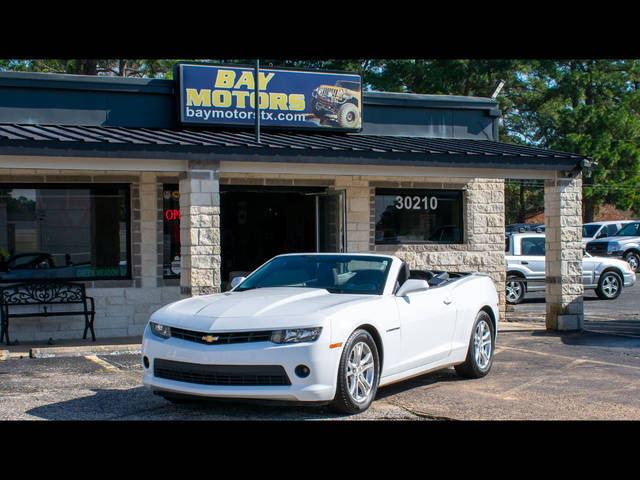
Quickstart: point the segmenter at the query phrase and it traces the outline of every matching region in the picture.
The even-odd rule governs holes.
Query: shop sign
[[[360,131],[362,126],[362,84],[360,75],[345,72],[307,71],[288,69],[258,68],[258,110],[260,127],[328,129],[346,131]],[[218,126],[229,125],[250,127],[256,124],[256,97],[255,68],[251,66],[238,66],[178,63],[176,70],[179,92],[180,122],[185,125],[199,125]]]

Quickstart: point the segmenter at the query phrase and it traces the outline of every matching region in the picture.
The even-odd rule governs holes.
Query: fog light
[[[303,378],[307,377],[310,373],[310,368],[305,365],[299,365],[295,368],[295,372],[298,377]]]
[[[150,364],[149,358],[146,356],[144,356],[143,359],[143,364],[145,368],[149,368]]]

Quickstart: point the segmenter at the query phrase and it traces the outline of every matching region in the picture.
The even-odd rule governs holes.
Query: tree
[[[595,159],[598,165],[583,178],[583,217],[585,222],[591,221],[603,203],[611,203],[622,209],[632,209],[636,214],[640,212],[640,105],[640,94],[638,87],[640,76],[640,63],[636,60],[540,60],[531,62],[526,71],[519,73],[523,82],[519,91],[510,97],[515,107],[505,116],[507,135],[549,149],[581,154]]]
[[[150,78],[163,77],[171,72],[175,60],[151,59],[141,60],[119,59],[25,59],[0,60],[0,70],[24,71],[86,75],[96,75],[130,77],[145,77]]]

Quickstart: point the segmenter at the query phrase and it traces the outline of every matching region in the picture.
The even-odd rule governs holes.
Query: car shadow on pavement
[[[417,388],[426,388],[435,387],[440,384],[448,382],[465,381],[466,379],[458,375],[452,367],[450,368],[445,368],[394,383],[385,386],[379,387],[376,398],[379,399],[395,395]]]
[[[84,396],[65,401],[52,403],[29,409],[25,413],[38,419],[54,421],[132,421],[155,420],[184,421],[253,420],[308,420],[344,417],[335,413],[327,406],[301,406],[289,403],[272,403],[263,401],[211,399],[189,401],[174,404],[152,393],[148,388],[142,386],[128,389],[95,389],[93,395]]]
[[[154,404],[150,402],[148,397],[153,395],[144,387],[138,387],[123,390],[117,389],[100,389],[94,390],[94,395],[84,396],[65,401],[57,402],[39,406],[26,411],[25,413],[44,420],[72,421],[85,420],[112,420],[135,419],[142,409],[146,410],[155,406],[164,400],[158,398]]]

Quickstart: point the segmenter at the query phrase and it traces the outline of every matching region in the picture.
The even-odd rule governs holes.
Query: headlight
[[[272,332],[271,341],[275,343],[288,343],[311,342],[315,341],[319,336],[322,330],[322,327],[315,327],[313,328],[285,329]]]
[[[170,338],[171,334],[170,329],[170,327],[156,323],[152,322],[150,322],[150,328],[152,333],[160,337],[165,339]]]
[[[609,242],[607,245],[607,251],[608,253],[617,251],[621,248],[619,243],[615,242]]]

